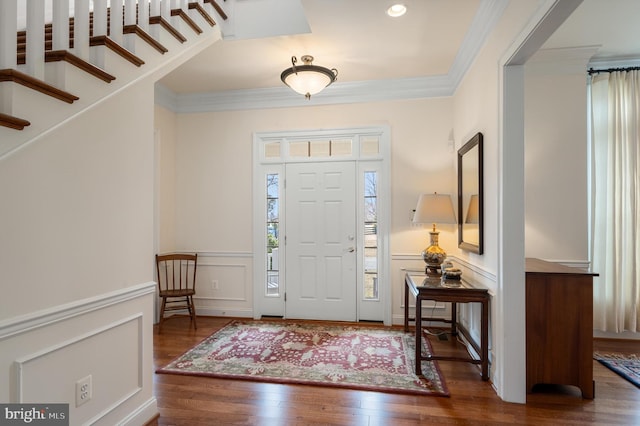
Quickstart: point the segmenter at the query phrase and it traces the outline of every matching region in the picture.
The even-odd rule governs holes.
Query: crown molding
[[[478,10],[464,38],[460,48],[455,57],[448,75],[453,85],[455,90],[474,61],[489,35],[497,24],[509,4],[509,0],[481,0]]]
[[[339,82],[331,85],[330,89],[315,95],[309,100],[301,96],[292,96],[291,89],[285,86],[269,88],[178,94],[157,82],[155,88],[155,103],[177,113],[192,113],[258,109],[361,103],[368,102],[452,96],[509,3],[509,0],[481,0],[480,5],[450,69],[446,75],[417,77],[411,78],[351,82]]]
[[[451,83],[450,79],[447,75],[389,80],[383,80],[337,83],[331,84],[331,90],[326,90],[307,100],[302,96],[292,96],[291,88],[283,87],[186,94],[178,94],[158,83],[155,88],[155,103],[177,113],[192,113],[274,108],[314,106],[336,104],[344,104],[420,98],[443,97],[452,96],[455,88]]]

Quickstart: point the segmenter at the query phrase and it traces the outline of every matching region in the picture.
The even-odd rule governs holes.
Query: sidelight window
[[[266,223],[266,237],[267,245],[266,249],[267,261],[267,271],[266,296],[279,296],[280,292],[279,265],[279,235],[280,219],[279,174],[267,174],[266,185],[267,200]]]
[[[377,186],[378,174],[374,171],[366,171],[364,175],[364,235],[363,239],[364,243],[364,267],[363,294],[365,300],[378,300],[379,296],[378,281],[378,197]]]

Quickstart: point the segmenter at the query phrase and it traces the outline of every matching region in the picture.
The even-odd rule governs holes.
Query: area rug
[[[328,325],[312,323],[295,323],[283,321],[233,321],[161,369],[157,373],[181,374],[293,384],[332,386],[363,390],[424,395],[450,396],[436,361],[422,362],[423,378],[414,374],[415,345],[415,335],[386,327],[362,327],[355,325]],[[427,339],[423,338],[423,355],[432,352]]]
[[[593,357],[602,364],[636,386],[640,388],[640,357],[634,354],[604,353],[595,352]]]

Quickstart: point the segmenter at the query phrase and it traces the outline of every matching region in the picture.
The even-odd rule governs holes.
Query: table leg
[[[409,290],[407,280],[405,277],[404,294],[404,331],[405,333],[409,331]]]
[[[489,374],[488,345],[488,337],[489,307],[489,303],[488,299],[482,300],[481,306],[482,310],[481,315],[481,358],[482,376],[482,380],[489,380]]]
[[[421,318],[422,320],[421,299],[419,295],[416,298],[415,323],[415,332],[416,336],[415,343],[415,361],[416,365],[415,370],[416,375],[422,375],[421,367],[422,349],[422,333]]]
[[[452,336],[456,336],[457,334],[457,303],[455,302],[451,302],[451,332]]]

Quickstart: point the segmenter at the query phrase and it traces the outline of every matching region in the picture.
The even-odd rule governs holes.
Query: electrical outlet
[[[219,290],[219,284],[218,280],[213,280],[212,278],[211,282],[211,286],[213,290]]]
[[[76,382],[76,408],[87,402],[92,398],[92,377],[93,376],[89,375],[81,379]]]

